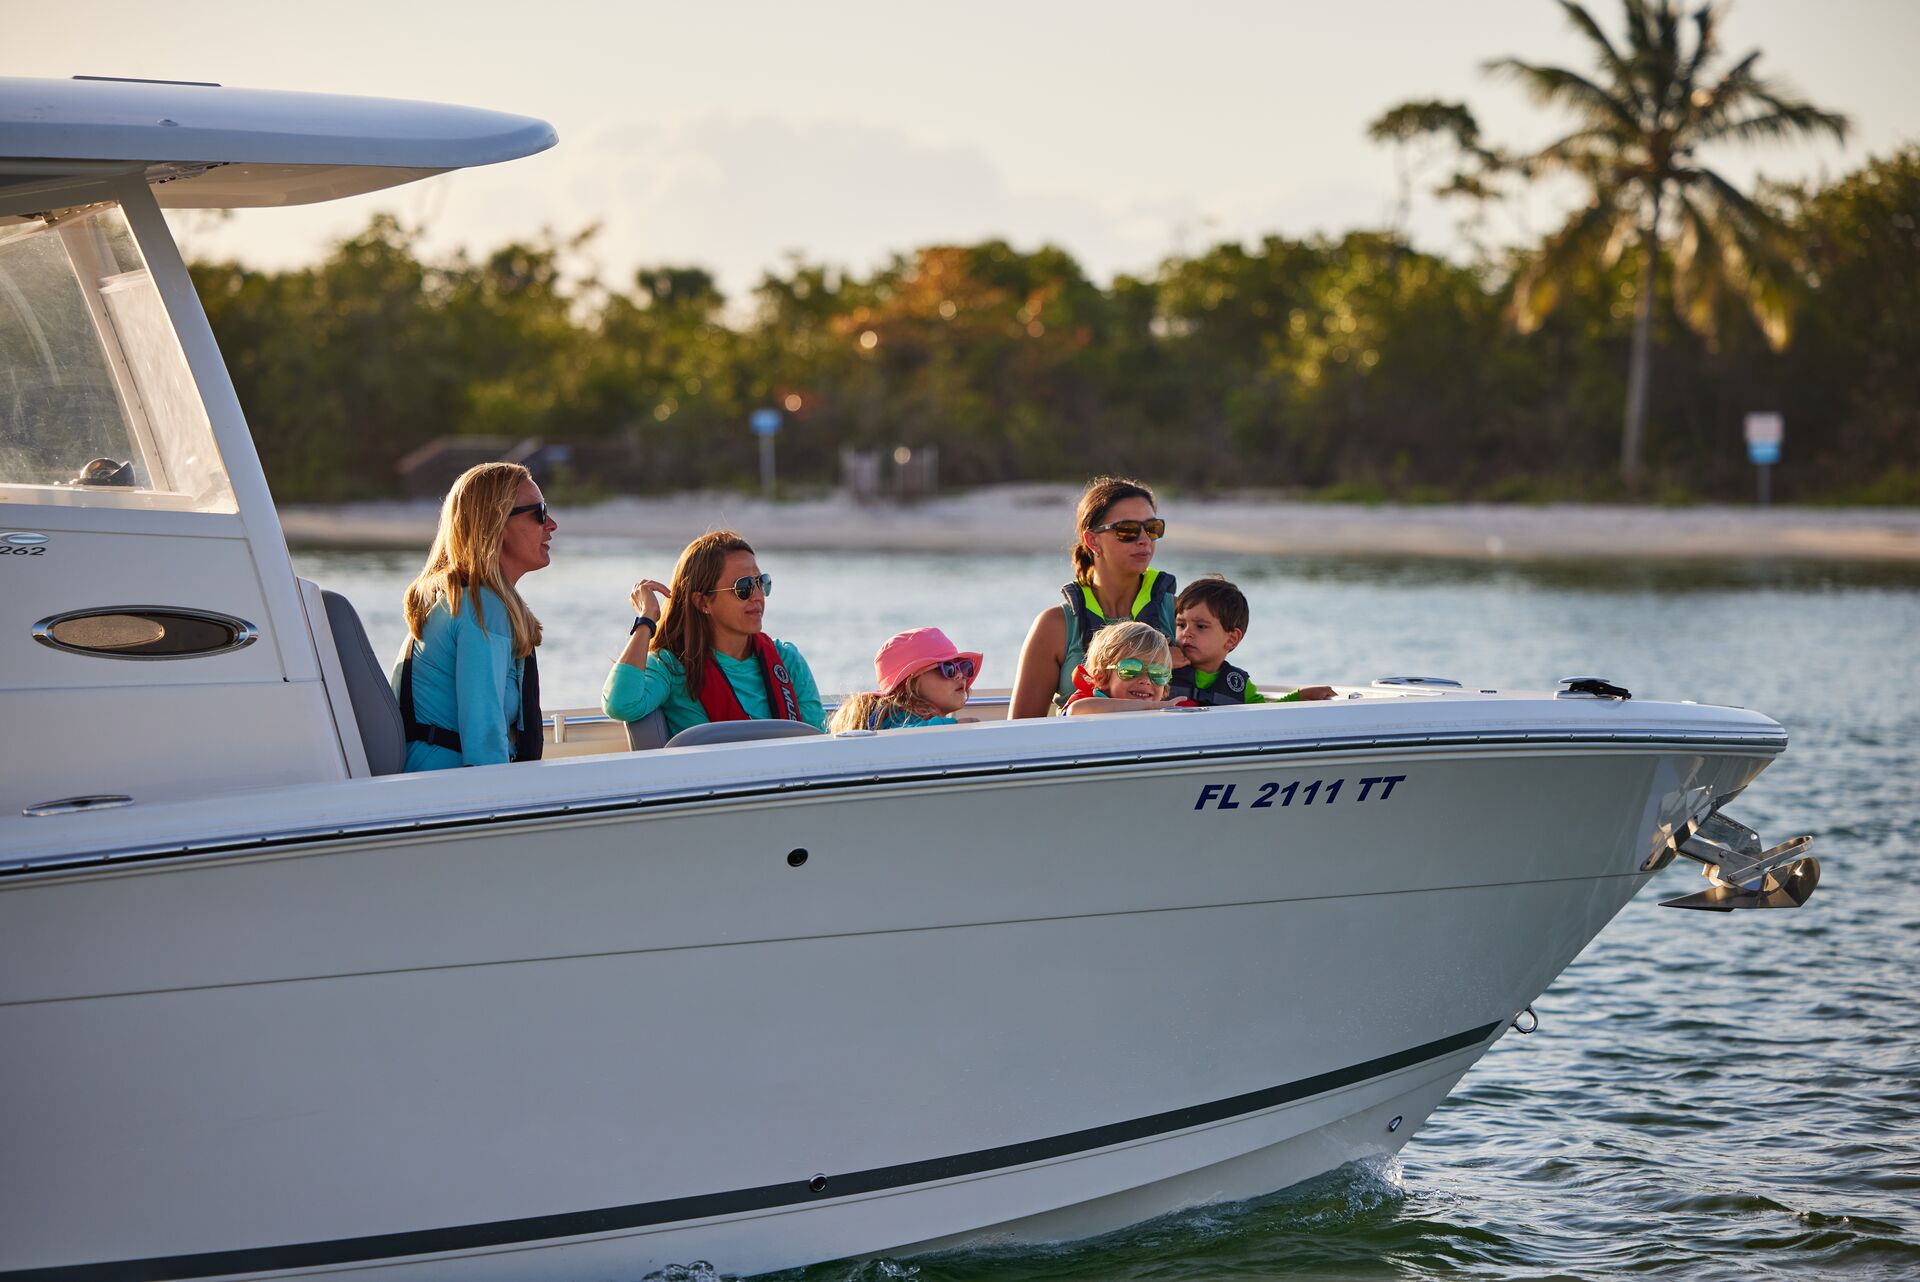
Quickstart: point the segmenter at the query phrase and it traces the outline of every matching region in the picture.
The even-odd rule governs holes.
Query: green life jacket
[[[1142,582],[1127,619],[1109,619],[1101,614],[1091,587],[1077,580],[1062,586],[1063,608],[1066,627],[1066,646],[1057,687],[1057,702],[1062,705],[1074,693],[1073,672],[1085,662],[1087,647],[1094,633],[1110,623],[1130,620],[1146,623],[1160,631],[1172,644],[1177,585],[1173,575],[1150,567],[1142,576]]]
[[[1190,665],[1175,669],[1169,689],[1171,698],[1187,698],[1203,706],[1235,705],[1245,703],[1247,692],[1254,687],[1248,674],[1230,663],[1223,661],[1211,685],[1203,689],[1196,684],[1198,670]]]

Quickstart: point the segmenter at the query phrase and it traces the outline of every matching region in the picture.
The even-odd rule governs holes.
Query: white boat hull
[[[350,1268],[366,1278],[624,1277],[702,1259],[734,1274],[970,1242],[1067,1240],[1198,1203],[1251,1197],[1403,1144],[1462,1073],[1640,887],[1651,836],[1703,788],[1725,797],[1745,786],[1772,751],[1633,745],[1328,750],[1283,758],[1085,766],[930,782],[870,782],[829,794],[653,802],[598,813],[500,819],[417,833],[296,842],[0,878],[0,1079],[0,1278],[181,1278]],[[739,770],[797,747],[769,745],[646,755]],[[640,766],[632,760],[455,772],[513,782]],[[1070,728],[1002,726],[947,732],[949,746],[970,736],[1060,736]],[[818,741],[799,752],[885,753],[884,745]],[[392,798],[419,779],[346,784]]]
[[[735,1274],[965,1242],[1069,1239],[1197,1203],[1253,1196],[1404,1143],[1450,1086],[1674,851],[1738,874],[1691,898],[1702,908],[1797,906],[1818,882],[1818,863],[1714,813],[1786,745],[1776,723],[1741,710],[1636,702],[1592,679],[1518,697],[1409,677],[1321,704],[1075,718],[601,755],[415,776],[371,777],[399,746],[397,715],[352,613],[296,579],[242,410],[150,182],[169,205],[299,202],[537,151],[553,140],[544,124],[483,114],[179,86],[0,81],[0,278],[37,342],[0,357],[28,430],[0,484],[10,562],[0,607],[0,1086],[0,1282],[93,1282],[350,1272],[367,1279],[622,1278],[701,1258]]]

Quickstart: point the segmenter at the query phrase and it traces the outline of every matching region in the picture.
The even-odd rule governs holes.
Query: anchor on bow
[[[1702,864],[1702,874],[1711,884],[1707,890],[1661,902],[1661,906],[1722,912],[1738,909],[1792,909],[1804,906],[1820,882],[1820,862],[1811,854],[1812,836],[1800,836],[1766,849],[1755,831],[1713,808],[1714,801],[1707,796],[1688,818],[1673,828],[1643,867],[1643,871],[1657,871],[1679,854]]]

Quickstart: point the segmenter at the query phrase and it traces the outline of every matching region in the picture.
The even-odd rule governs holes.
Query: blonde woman
[[[448,492],[426,565],[406,591],[404,607],[409,636],[393,678],[407,732],[406,772],[538,759],[543,745],[535,648],[542,638],[541,625],[516,591],[521,576],[550,564],[550,541],[557,527],[531,474],[523,466],[501,462],[478,465],[463,474]]]
[[[1076,716],[1100,713],[1160,710],[1171,707],[1196,707],[1191,699],[1169,700],[1169,684],[1172,678],[1171,649],[1165,636],[1155,627],[1134,620],[1109,624],[1096,634],[1087,650],[1085,664],[1077,668],[1072,677],[1074,692],[1066,701],[1061,716]]]
[[[773,577],[760,571],[752,548],[733,531],[715,531],[693,541],[682,552],[668,586],[647,578],[636,583],[629,597],[636,614],[626,646],[603,686],[603,710],[615,720],[635,721],[662,710],[669,736],[707,721],[790,718],[824,730],[823,708],[812,672],[796,646],[766,635],[763,620]]]

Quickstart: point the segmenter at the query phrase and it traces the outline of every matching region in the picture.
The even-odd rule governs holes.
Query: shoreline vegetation
[[[1920,564],[1920,508],[1695,507],[1679,508],[1575,504],[1363,504],[1307,501],[1255,494],[1203,498],[1162,495],[1170,556],[1210,552],[1283,556],[1364,556],[1497,561],[1730,559]],[[853,503],[837,492],[774,502],[736,493],[708,492],[612,499],[574,508],[554,494],[561,538],[620,539],[674,546],[710,528],[737,528],[763,550],[1012,553],[1059,551],[1065,547],[1080,486],[1060,484],[1012,484],[987,487],[909,505]],[[439,504],[421,500],[282,507],[281,518],[288,540],[298,547],[424,548],[432,537]]]
[[[1920,507],[1920,143],[1908,141],[1829,180],[1738,188],[1711,167],[1736,147],[1848,136],[1849,124],[1719,42],[1723,6],[1627,0],[1618,38],[1578,2],[1564,10],[1588,47],[1591,74],[1503,57],[1486,68],[1525,87],[1564,136],[1537,151],[1514,151],[1486,137],[1465,102],[1411,101],[1388,108],[1367,133],[1396,156],[1401,200],[1387,227],[1219,244],[1099,283],[1060,245],[926,244],[862,273],[798,254],[732,299],[700,265],[659,263],[604,281],[594,258],[594,225],[474,254],[427,255],[422,231],[384,213],[314,266],[276,272],[202,261],[191,269],[276,493],[293,502],[359,501],[443,491],[453,475],[429,465],[456,447],[524,460],[554,492],[578,497],[739,491],[758,474],[760,431],[777,431],[781,479],[814,492],[862,481],[898,494],[1117,473],[1196,493],[1243,487],[1365,502],[1734,504],[1756,491],[1743,429],[1785,424],[1769,484],[1783,503]],[[1827,517],[1710,518],[1693,514],[1613,519],[1617,534],[1557,535],[1554,516],[1504,516],[1500,545],[1605,552],[1647,528],[1748,530],[1768,548],[1803,545],[1776,530],[1797,519],[1821,549],[1839,539]],[[1421,251],[1405,235],[1415,199],[1458,211],[1462,249],[1452,257]],[[1563,226],[1541,237],[1520,214],[1544,180],[1585,189]],[[1467,549],[1477,525],[1416,509],[1439,545]],[[1376,518],[1337,525],[1401,549]],[[1745,533],[1713,542],[1716,555],[1752,552]]]
[[[1418,252],[1393,233],[1225,245],[1099,286],[1060,248],[1017,249],[1002,242],[920,248],[865,276],[806,261],[765,277],[747,300],[728,300],[699,267],[643,268],[625,287],[578,273],[591,233],[435,260],[421,256],[419,234],[384,215],[318,265],[284,272],[202,261],[191,268],[276,494],[294,503],[399,497],[402,462],[433,441],[556,447],[569,461],[540,479],[561,493],[662,494],[743,489],[759,474],[752,412],[778,409],[781,481],[816,491],[842,484],[849,456],[881,460],[936,451],[941,489],[1118,472],[1197,492],[1244,486],[1368,502],[1737,503],[1755,492],[1741,425],[1749,411],[1782,413],[1787,439],[1771,485],[1780,503],[1920,506],[1920,146],[1910,146],[1819,189],[1776,194],[1806,264],[1790,340],[1776,351],[1751,319],[1732,313],[1711,342],[1681,324],[1665,286],[1654,320],[1643,479],[1629,487],[1617,473],[1637,263],[1594,264],[1563,287],[1558,309],[1530,331],[1509,320],[1524,253],[1465,264]]]

